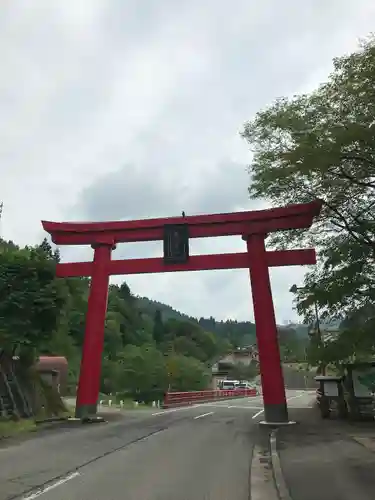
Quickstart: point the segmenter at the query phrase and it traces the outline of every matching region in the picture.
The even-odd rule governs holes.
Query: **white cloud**
[[[2,235],[23,244],[35,242],[42,237],[40,220],[134,218],[172,214],[214,212],[251,209],[260,205],[247,197],[248,178],[245,169],[250,154],[238,134],[243,122],[278,96],[309,90],[327,76],[333,57],[354,49],[358,38],[366,35],[373,27],[375,5],[371,0],[326,2],[313,0],[304,2],[267,0],[258,4],[239,0],[234,7],[227,2],[214,0],[181,2],[151,0],[142,3],[131,0],[78,0],[74,2],[35,0],[32,5],[16,0],[3,2],[0,22],[2,74],[0,85],[0,144],[1,198],[4,202]],[[191,314],[244,319],[253,316],[247,270],[131,277],[129,282],[135,292],[164,301]],[[303,279],[303,268],[273,269],[271,274],[278,321],[293,317],[289,286]],[[242,240],[212,240],[191,243],[195,251],[214,252],[242,249]],[[118,249],[115,254],[131,256],[155,254],[161,247],[140,245]],[[92,253],[89,249],[67,249],[64,256],[76,260]]]

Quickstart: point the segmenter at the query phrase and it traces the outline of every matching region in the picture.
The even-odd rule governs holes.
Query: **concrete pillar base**
[[[287,404],[288,403],[284,402],[280,404],[264,404],[264,422],[272,422],[285,423],[289,422]]]
[[[96,417],[97,413],[97,405],[95,404],[93,405],[86,405],[76,406],[75,415],[75,417],[80,419],[82,420],[86,418],[92,417]]]
[[[298,422],[293,421],[281,422],[263,421],[260,421],[259,424],[260,425],[275,427],[293,425],[297,423]]]
[[[81,421],[84,425],[85,424],[102,423],[107,422],[103,417],[97,416],[89,416],[81,419]]]

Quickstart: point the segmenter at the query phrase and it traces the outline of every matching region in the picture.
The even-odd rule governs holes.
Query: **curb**
[[[270,450],[256,444],[255,443],[251,462],[250,479],[250,496],[251,500],[280,500],[274,478],[272,467],[272,458]]]
[[[278,491],[279,496],[280,500],[292,500],[283,475],[282,471],[280,458],[277,449],[277,429],[271,432],[270,437],[270,445],[272,466],[275,484]]]
[[[375,452],[375,444],[374,440],[366,436],[358,436],[350,435],[349,437],[367,450],[373,453]]]
[[[53,423],[67,421],[69,420],[69,417],[48,417],[50,418],[34,420],[36,425],[40,425]]]

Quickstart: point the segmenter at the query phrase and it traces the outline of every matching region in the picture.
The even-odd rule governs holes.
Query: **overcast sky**
[[[246,166],[251,160],[246,143],[238,136],[242,124],[279,96],[290,95],[312,89],[330,73],[332,57],[355,50],[358,39],[367,35],[374,27],[375,4],[374,0],[264,0],[260,2],[245,0],[117,0],[2,0],[0,10],[0,54],[1,68],[0,91],[0,198],[4,203],[1,231],[3,237],[22,245],[35,243],[43,238],[40,220],[107,220],[179,215],[183,209],[188,214],[247,210],[268,205],[248,198],[247,189],[249,181]],[[133,292],[164,302],[191,315],[244,320],[253,318],[248,271],[238,270],[134,276],[127,280]],[[301,284],[306,268],[272,269],[271,276],[277,322],[296,318],[289,289],[293,283]],[[244,250],[244,242],[239,238],[192,241],[192,252],[214,253],[224,251]],[[161,256],[161,243],[120,245],[114,257]],[[90,249],[77,247],[64,250],[64,260],[92,259]]]

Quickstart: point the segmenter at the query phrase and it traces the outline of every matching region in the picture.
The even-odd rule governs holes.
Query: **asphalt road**
[[[22,499],[31,500],[39,498],[47,500],[94,500],[102,498],[109,500],[127,499],[158,500],[230,500],[248,500],[251,462],[253,447],[258,435],[258,423],[262,418],[262,397],[257,397],[203,405],[186,409],[158,410],[148,413],[128,412],[121,420],[107,424],[98,424],[62,430],[52,434],[46,434],[9,448],[0,449],[0,500]],[[312,397],[296,391],[288,391],[289,405],[308,405]]]

